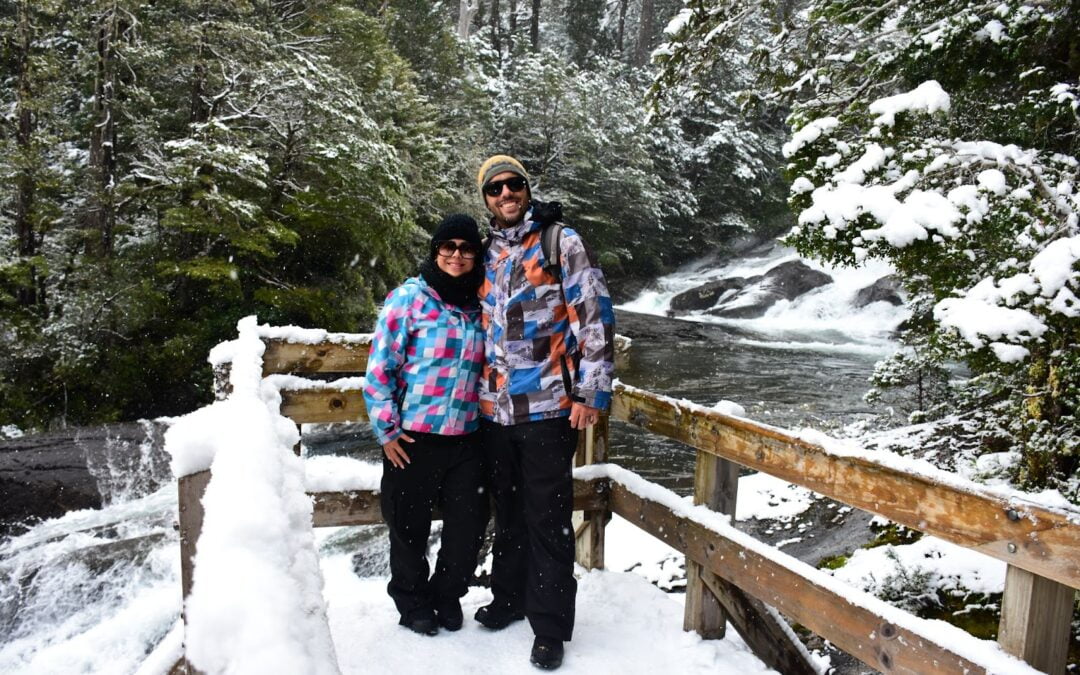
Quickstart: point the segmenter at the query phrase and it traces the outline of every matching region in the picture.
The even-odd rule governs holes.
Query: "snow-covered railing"
[[[702,503],[725,482],[729,485],[725,513],[734,513],[736,464],[755,469],[906,526],[1005,561],[1008,565],[998,638],[1002,648],[1044,672],[1065,672],[1075,588],[1080,588],[1080,510],[1066,503],[1041,504],[1031,495],[975,483],[924,462],[880,451],[869,452],[817,432],[791,432],[616,382],[611,416],[698,449],[695,479],[695,503]],[[844,637],[830,631],[818,633],[874,668],[894,673],[898,664],[886,646],[892,641],[869,621],[860,623]],[[832,605],[824,604],[819,609],[828,614]],[[719,575],[742,586],[742,581]]]
[[[603,463],[607,457],[608,427],[605,418],[580,440],[574,490],[579,562],[590,568],[603,568],[604,524],[613,511],[687,555],[687,595],[684,627],[708,637],[722,637],[729,621],[764,662],[784,673],[814,673],[814,666],[778,610],[874,668],[887,672],[1034,672],[1011,654],[1046,672],[1064,671],[1074,588],[1080,587],[1080,512],[1068,505],[1043,506],[1028,496],[978,485],[905,458],[848,447],[823,435],[800,435],[617,383],[611,417],[697,448],[694,507],[629,472]],[[731,528],[723,513],[734,513],[740,465],[756,469],[913,528],[1009,562],[998,645],[974,637],[944,622],[923,620],[888,605]],[[294,424],[364,421],[361,387],[371,336],[259,325],[253,333],[249,322],[247,333],[262,340],[261,370],[264,399]],[[380,523],[376,475],[350,481],[351,469],[328,468],[319,479],[311,466],[343,458],[308,459],[307,492],[311,498],[313,526]],[[204,517],[200,500],[211,472],[189,472],[180,479],[183,591],[190,594],[195,546]],[[219,398],[235,396],[237,358],[251,371],[239,340],[218,346],[212,354]],[[335,373],[346,376],[330,382],[305,378]],[[629,341],[620,340],[620,351],[625,354]]]

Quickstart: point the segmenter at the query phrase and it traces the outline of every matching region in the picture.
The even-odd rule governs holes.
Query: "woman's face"
[[[475,265],[476,249],[469,243],[462,239],[451,239],[446,242],[442,242],[437,250],[436,263],[442,271],[454,277],[459,277],[472,271]],[[472,257],[465,257],[467,255]]]

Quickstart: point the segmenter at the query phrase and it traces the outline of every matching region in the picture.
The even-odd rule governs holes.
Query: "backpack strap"
[[[541,230],[541,245],[542,253],[546,262],[544,269],[561,282],[562,277],[561,270],[561,235],[564,227],[561,223],[552,221],[544,224]]]

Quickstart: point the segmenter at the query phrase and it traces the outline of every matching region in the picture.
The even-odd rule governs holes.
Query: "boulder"
[[[763,316],[771,306],[780,300],[792,300],[812,290],[833,282],[828,274],[812,268],[801,260],[791,260],[771,268],[758,282],[743,289],[731,299],[708,313],[725,318],[757,318]]]
[[[0,535],[17,533],[31,522],[60,516],[71,510],[97,508],[109,502],[147,494],[171,478],[161,438],[163,426],[155,421],[69,429],[0,441]]]
[[[902,290],[899,279],[896,275],[888,275],[877,280],[871,285],[861,289],[857,293],[853,303],[855,308],[861,308],[876,302],[886,302],[895,306],[903,305]]]
[[[709,309],[714,306],[724,294],[739,290],[758,281],[763,277],[757,276],[752,278],[733,277],[712,281],[699,287],[679,294],[673,297],[670,303],[670,311],[688,311]]]

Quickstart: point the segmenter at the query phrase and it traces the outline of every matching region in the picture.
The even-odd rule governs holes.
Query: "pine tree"
[[[1008,428],[1023,460],[1015,467],[1018,482],[1029,487],[1057,487],[1074,500],[1080,496],[1075,476],[1080,442],[1080,313],[1080,198],[1076,189],[1080,150],[1080,87],[1076,81],[1080,15],[1075,2],[1055,1],[1041,4],[907,1],[874,6],[844,1],[811,2],[808,10],[763,16],[753,2],[691,2],[663,56],[657,88],[694,87],[699,74],[724,58],[750,20],[771,21],[780,31],[756,53],[763,76],[754,93],[762,99],[793,103],[794,136],[784,149],[793,181],[791,202],[800,223],[787,239],[804,253],[835,263],[854,264],[870,256],[886,259],[896,267],[915,304],[931,308],[910,340],[929,346],[924,354],[963,359],[974,375],[965,394],[975,401],[982,390],[987,398],[976,417],[984,428]]]

